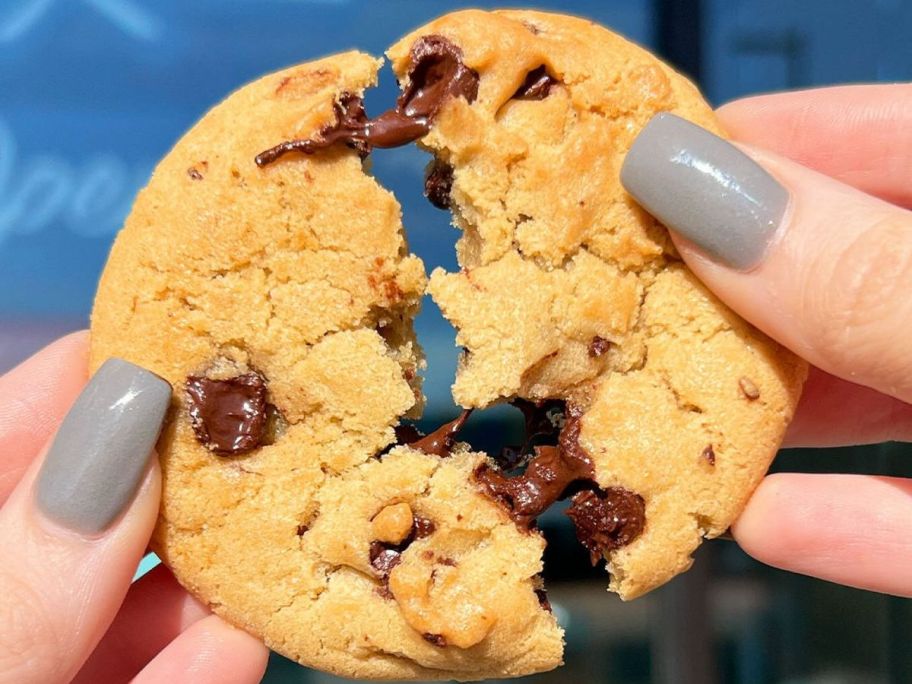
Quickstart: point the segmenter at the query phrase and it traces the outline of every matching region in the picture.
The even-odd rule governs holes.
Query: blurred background
[[[86,326],[95,286],[114,235],[157,160],[193,122],[231,90],[268,71],[353,46],[379,55],[398,36],[435,16],[455,8],[499,3],[423,0],[0,0],[0,372],[60,334]],[[630,605],[606,593],[604,571],[593,570],[561,511],[552,511],[540,522],[549,540],[545,570],[554,610],[567,631],[566,667],[527,682],[700,683],[727,682],[912,683],[912,602],[855,590],[762,567],[728,541],[704,543],[692,572]],[[912,0],[606,0],[539,2],[528,0],[519,4],[587,16],[654,50],[697,81],[713,104],[758,92],[846,82],[912,80]],[[412,148],[374,154],[374,173],[401,201],[412,248],[429,266],[455,267],[448,215],[433,208],[420,194],[426,155]],[[782,452],[777,470],[858,472],[912,476],[911,447],[895,444],[851,449]],[[453,333],[429,301],[417,324],[429,361],[426,424],[437,424],[456,415],[449,393],[456,360]],[[478,447],[503,445],[503,432],[520,432],[519,413],[504,407],[474,416],[465,435]],[[313,683],[341,681],[274,656],[265,681]],[[376,112],[395,97],[395,81],[387,70],[367,109]]]

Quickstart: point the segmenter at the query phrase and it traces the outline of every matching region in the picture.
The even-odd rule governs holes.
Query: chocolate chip
[[[579,492],[572,497],[571,504],[566,513],[575,526],[578,539],[589,551],[593,566],[607,552],[623,547],[637,538],[642,532],[645,526],[645,502],[639,495],[622,488],[614,487],[606,490],[590,489]]]
[[[191,167],[187,169],[188,176],[193,180],[200,181],[198,180],[203,180],[203,176],[195,167]]]
[[[591,341],[588,347],[588,355],[593,358],[597,358],[602,356],[610,350],[611,342],[599,336],[594,336]]]
[[[750,401],[754,401],[760,397],[760,391],[753,381],[746,377],[741,377],[738,382],[741,391],[746,398]]]
[[[438,562],[442,565],[450,567],[456,567],[458,562],[453,559],[448,557],[438,557]]]
[[[449,209],[451,205],[451,192],[453,180],[453,167],[436,159],[430,164],[425,178],[424,191],[425,197],[436,207],[442,209]]]
[[[444,636],[439,634],[425,633],[422,635],[423,639],[434,645],[438,647],[443,648],[447,646],[447,642]]]
[[[544,64],[528,73],[523,83],[513,95],[513,99],[528,100],[543,100],[548,96],[552,85],[558,81],[548,74]]]
[[[708,462],[710,466],[714,466],[716,459],[714,451],[712,444],[708,444],[703,450],[701,454],[702,458]]]
[[[436,530],[436,526],[431,520],[418,516],[414,516],[412,534],[408,541],[411,541],[415,539],[420,539],[428,536]]]
[[[309,530],[309,526],[305,524],[299,524],[296,529],[296,532],[297,536],[302,536]]]
[[[548,598],[546,590],[542,589],[535,589],[534,592],[538,599],[541,608],[545,610],[550,613],[553,612],[552,607]]]
[[[415,440],[405,442],[409,447],[427,454],[443,457],[449,457],[459,433],[472,413],[472,409],[466,409],[454,420],[446,423],[430,434]]]
[[[538,35],[541,33],[541,29],[533,23],[527,20],[521,20],[522,25],[534,35]]]
[[[259,167],[266,166],[288,152],[295,151],[310,154],[338,143],[343,143],[357,149],[363,157],[374,147],[386,148],[404,145],[425,135],[443,104],[450,99],[462,97],[470,103],[477,97],[479,75],[464,65],[460,48],[442,36],[430,35],[421,38],[412,46],[406,88],[397,100],[396,106],[373,119],[367,118],[361,97],[350,93],[343,93],[334,107],[335,121],[324,127],[312,138],[286,141],[257,155],[255,161]]]
[[[388,580],[390,573],[401,561],[401,551],[397,548],[378,541],[374,541],[370,543],[369,552],[369,557],[371,565],[381,579]]]
[[[265,436],[268,419],[266,396],[266,380],[259,373],[248,373],[233,378],[216,380],[201,376],[188,376],[186,383],[189,415],[197,440],[208,449],[222,455],[235,455],[247,452],[260,446]]]

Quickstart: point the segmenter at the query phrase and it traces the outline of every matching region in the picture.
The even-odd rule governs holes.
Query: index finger
[[[24,473],[56,428],[86,382],[87,368],[88,331],[80,331],[66,336],[49,345],[4,375],[0,377],[0,506],[4,503]]]
[[[725,104],[717,113],[724,127],[734,139],[775,152],[863,191],[899,205],[912,208],[912,84],[842,86],[751,97]]]

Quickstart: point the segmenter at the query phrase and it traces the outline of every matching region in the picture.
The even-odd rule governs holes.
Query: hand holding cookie
[[[668,226],[686,263],[721,299],[753,324],[813,364],[802,399],[785,440],[787,446],[834,446],[912,439],[912,351],[907,341],[912,325],[912,201],[912,87],[906,85],[841,87],[751,98],[728,104],[718,112],[723,127],[741,144],[740,149],[674,116],[657,116],[638,137],[621,173],[626,189]],[[768,564],[846,584],[905,596],[912,596],[912,545],[907,528],[912,516],[912,483],[905,479],[854,475],[779,474],[767,477],[754,494],[732,532],[745,550]]]
[[[266,649],[258,641],[214,616],[184,590],[164,567],[159,567],[131,586],[131,579],[146,548],[158,514],[161,479],[153,448],[172,395],[167,383],[150,372],[118,359],[107,362],[86,385],[88,335],[78,333],[59,340],[0,379],[0,596],[0,683],[43,684],[62,682],[174,682],[254,684],[260,680],[266,663]]]

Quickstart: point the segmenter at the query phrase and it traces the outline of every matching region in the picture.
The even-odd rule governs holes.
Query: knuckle
[[[809,298],[806,319],[813,324],[819,355],[830,368],[856,375],[860,382],[877,384],[879,388],[899,396],[912,389],[896,383],[912,383],[912,354],[899,342],[912,328],[912,224],[899,210],[885,212],[852,240],[829,265],[824,281],[816,286],[816,296]]]
[[[3,595],[0,601],[0,682],[56,682],[55,665],[64,649],[56,630],[56,623],[45,599],[27,583],[6,570],[0,569],[0,585]]]

